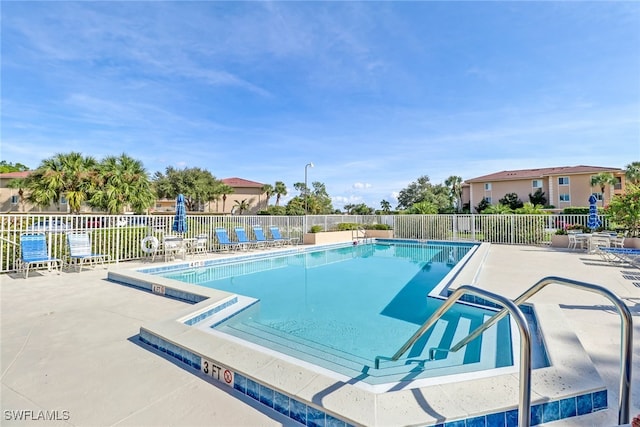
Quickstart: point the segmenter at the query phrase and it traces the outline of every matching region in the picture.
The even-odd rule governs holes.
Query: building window
[[[17,195],[12,195],[11,198],[11,204],[13,205],[17,205],[19,201],[19,196]]]
[[[492,204],[492,198],[490,197],[485,197],[484,199],[488,204]]]
[[[558,184],[561,185],[569,185],[569,177],[559,177],[558,180]]]
[[[542,180],[533,180],[532,183],[532,187],[535,188],[542,188]]]
[[[491,191],[492,189],[492,184],[490,183],[485,183],[484,186],[485,191]]]
[[[616,183],[614,185],[614,189],[617,190],[621,190],[622,188],[622,178],[620,177],[616,177]]]
[[[595,200],[601,201],[603,200],[602,195],[602,193],[592,193],[592,195],[597,199]]]
[[[63,205],[67,204],[67,198],[64,196],[63,195],[60,199],[60,204]]]
[[[568,194],[560,194],[559,197],[560,202],[570,202],[570,195]]]

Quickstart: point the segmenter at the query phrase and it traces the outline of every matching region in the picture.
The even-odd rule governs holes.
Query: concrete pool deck
[[[106,281],[107,272],[99,267],[81,272],[33,273],[28,280],[8,275],[1,276],[1,348],[2,386],[1,391],[2,425],[157,426],[181,425],[190,426],[255,426],[300,425],[226,387],[216,385],[141,345],[137,339],[141,326],[167,318],[189,305]],[[606,286],[627,303],[634,317],[634,354],[631,411],[632,416],[640,412],[640,332],[640,270],[603,263],[598,256],[546,248],[492,245],[477,278],[477,284],[486,289],[513,298],[541,278],[554,275]],[[617,406],[619,382],[620,336],[620,320],[606,299],[593,294],[560,287],[549,287],[533,298],[532,303],[558,304],[607,386],[609,409],[586,416],[571,418],[548,424],[560,426],[612,426],[617,424]],[[56,423],[44,422],[36,418],[47,415],[59,418]],[[141,263],[126,263],[119,268],[134,268]],[[19,416],[37,419],[33,421],[17,421]]]

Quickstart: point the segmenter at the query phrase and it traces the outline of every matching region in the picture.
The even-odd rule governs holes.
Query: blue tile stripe
[[[197,316],[191,318],[184,321],[184,324],[191,326],[219,312],[224,309],[229,307],[237,303],[239,298],[234,297],[233,298],[206,311],[197,315]]]
[[[308,427],[353,427],[349,423],[319,409],[308,405],[296,399],[246,377],[239,373],[235,372],[233,385],[234,389],[264,405]],[[531,426],[540,424],[592,413],[607,409],[607,389],[585,394],[531,406]],[[200,373],[202,358],[191,351],[166,341],[162,338],[141,329],[139,336],[141,342],[184,363]],[[436,424],[435,427],[517,427],[518,413],[517,408],[507,411],[478,416],[460,420],[454,420]]]

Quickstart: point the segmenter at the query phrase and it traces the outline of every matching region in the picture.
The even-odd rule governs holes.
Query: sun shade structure
[[[186,207],[184,197],[182,194],[178,194],[176,201],[176,211],[172,227],[173,231],[178,233],[183,234],[187,232],[188,228],[186,220]]]

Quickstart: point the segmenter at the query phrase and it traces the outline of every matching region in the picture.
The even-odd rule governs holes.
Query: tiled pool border
[[[311,426],[350,426],[349,421],[342,420],[335,415],[313,406],[235,371],[233,388],[260,403],[304,425]],[[587,414],[607,409],[607,391],[603,385],[601,388],[573,396],[559,399],[551,399],[543,403],[531,404],[531,425],[534,425]],[[139,337],[141,342],[181,362],[188,367],[200,371],[202,360],[200,355],[184,347],[171,342],[141,327]],[[444,422],[428,422],[422,425],[442,427],[501,426],[517,426],[517,408],[507,410]],[[168,271],[196,266],[215,265],[273,256],[274,252],[263,254],[243,254],[238,257],[194,262],[140,269],[136,271],[145,275],[151,272]],[[174,298],[195,304],[207,300],[210,296],[176,289],[164,288],[161,293],[166,297]],[[236,299],[232,298],[221,304],[214,305],[194,316],[187,316],[182,322],[186,325],[192,325],[236,303]],[[157,293],[154,283],[141,278],[129,277],[124,280],[118,279],[117,273],[111,280]],[[294,248],[277,252],[278,254],[299,253],[302,248]],[[347,246],[348,244],[323,245],[322,249]],[[467,300],[473,304],[491,303],[487,301]]]
[[[263,405],[276,411],[306,426],[313,427],[345,427],[353,425],[337,417],[251,379],[239,373],[234,373],[233,388]],[[607,409],[607,393],[606,389],[561,399],[549,401],[531,406],[531,426],[535,425],[588,414]],[[201,371],[202,357],[185,348],[171,343],[145,330],[141,330],[139,337],[141,342],[179,361],[198,372]],[[425,424],[437,427],[517,427],[518,415],[518,409],[503,411],[443,423]]]

